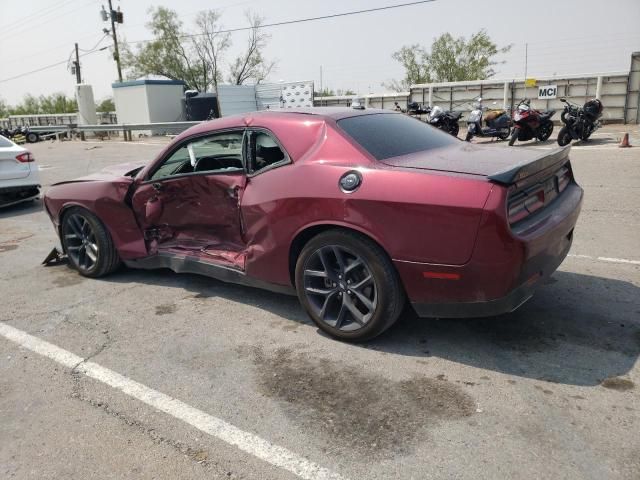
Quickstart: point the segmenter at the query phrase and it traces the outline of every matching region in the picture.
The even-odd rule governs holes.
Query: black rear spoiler
[[[506,185],[510,185],[519,181],[529,176],[551,167],[557,164],[559,166],[567,161],[571,145],[555,149],[550,153],[544,153],[532,160],[527,162],[489,176],[489,180]]]

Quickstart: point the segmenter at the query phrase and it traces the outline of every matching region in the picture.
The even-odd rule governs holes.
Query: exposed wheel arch
[[[329,230],[339,230],[348,231],[365,237],[377,244],[387,255],[391,261],[391,257],[382,243],[377,239],[367,232],[351,226],[332,223],[322,223],[308,226],[299,231],[295,236],[290,245],[289,252],[289,270],[291,285],[295,286],[295,269],[297,260],[303,248],[311,239],[319,234]]]

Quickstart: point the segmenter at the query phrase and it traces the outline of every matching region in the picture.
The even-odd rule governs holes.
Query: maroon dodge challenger
[[[392,325],[408,302],[423,317],[467,317],[490,316],[512,311],[529,299],[538,285],[558,267],[569,251],[584,192],[574,181],[567,148],[550,151],[502,148],[467,144],[404,114],[378,110],[316,108],[252,113],[205,122],[182,133],[149,164],[114,167],[87,177],[56,184],[47,191],[44,202],[72,267],[86,277],[100,277],[113,271],[122,263],[133,268],[165,268],[296,295],[317,326],[332,336],[351,341],[373,338]]]

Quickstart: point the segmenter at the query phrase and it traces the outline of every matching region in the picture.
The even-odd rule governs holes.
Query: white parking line
[[[594,260],[605,262],[614,263],[625,264],[640,265],[640,261],[636,260],[622,259],[618,258],[606,257],[596,257],[588,255],[568,254],[568,257],[579,258]]]
[[[87,362],[82,358],[68,351],[0,321],[0,335],[21,346],[50,359],[68,368],[73,369],[114,388],[142,402],[192,426],[272,465],[288,471],[303,479],[334,480],[346,480],[344,477],[306,459],[285,448],[276,445],[254,434],[242,430],[220,419],[188,405],[181,401],[132,380],[109,369],[92,362]]]

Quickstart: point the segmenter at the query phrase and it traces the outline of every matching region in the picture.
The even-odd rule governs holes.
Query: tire
[[[557,141],[558,145],[561,146],[565,146],[571,143],[572,138],[567,126],[563,126],[565,127],[562,127],[558,134]]]
[[[456,138],[459,132],[459,124],[457,123],[452,123],[449,128],[448,134],[449,133]]]
[[[509,146],[513,146],[519,135],[519,128],[514,128],[512,132],[511,131],[511,136],[509,140]]]
[[[510,128],[506,128],[506,130],[502,133],[496,136],[501,140],[506,140],[510,136],[512,132]]]
[[[63,248],[69,258],[69,264],[83,276],[94,278],[102,277],[116,270],[120,264],[120,259],[110,234],[100,220],[93,214],[87,210],[79,207],[73,207],[64,214],[61,223],[61,240]]]
[[[366,341],[382,333],[396,321],[406,304],[406,298],[397,272],[384,250],[367,237],[354,232],[336,229],[326,231],[312,238],[303,248],[296,262],[295,280],[299,301],[315,324],[324,332],[337,339],[351,341]]]
[[[29,132],[26,136],[26,141],[29,143],[35,143],[39,141],[39,136],[37,133],[33,132]]]
[[[548,123],[543,124],[539,130],[537,135],[536,138],[540,141],[544,141],[548,140],[552,133],[554,128],[554,126],[552,122],[548,122]]]
[[[470,141],[473,137],[474,136],[473,133],[469,132],[467,132],[465,139],[466,142],[470,142]]]

